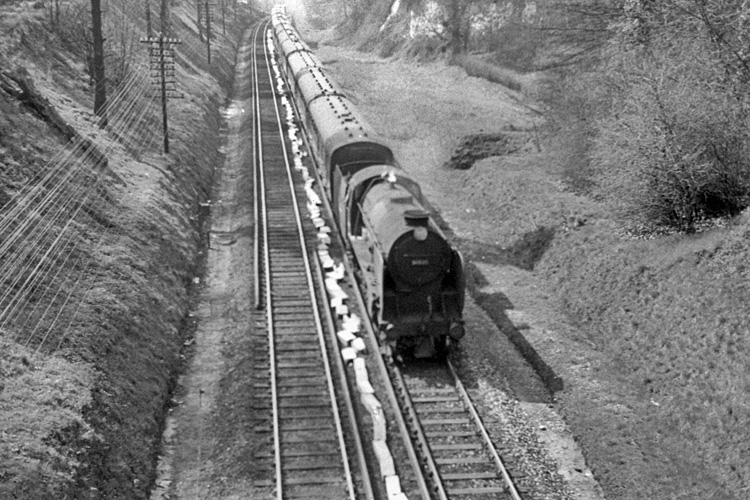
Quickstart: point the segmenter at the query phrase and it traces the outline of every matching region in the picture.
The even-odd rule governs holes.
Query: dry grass
[[[0,462],[3,466],[0,494],[3,498],[13,498],[12,494],[21,494],[25,498],[49,498],[54,497],[61,482],[72,483],[80,463],[76,448],[63,445],[70,437],[65,434],[74,434],[80,443],[94,442],[97,438],[82,416],[82,411],[90,402],[89,388],[93,383],[93,372],[87,364],[69,362],[57,356],[38,356],[31,350],[0,338],[0,405],[3,417],[0,421],[0,434],[2,438],[0,449]]]
[[[659,419],[651,423],[659,434],[676,446],[686,438],[707,456],[706,462],[725,474],[728,490],[742,491],[750,480],[750,467],[744,459],[744,435],[750,416],[747,393],[747,354],[750,350],[750,319],[745,310],[750,300],[749,273],[746,265],[750,235],[750,218],[746,215],[737,220],[735,226],[692,236],[667,236],[648,241],[624,240],[598,228],[560,235],[540,267],[567,309],[584,323],[592,341],[618,359],[623,373],[634,387],[640,387],[659,409]]]

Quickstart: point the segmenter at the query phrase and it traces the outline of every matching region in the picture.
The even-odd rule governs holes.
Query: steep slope
[[[123,23],[114,33],[133,36],[127,59],[135,71],[110,88],[109,126],[101,129],[91,111],[90,83],[78,51],[75,13],[86,13],[86,3],[71,2],[56,20],[41,2],[3,2],[0,54],[0,225],[6,246],[0,259],[2,287],[0,326],[0,498],[48,499],[53,498],[147,498],[153,477],[165,413],[170,404],[173,384],[184,359],[193,321],[190,314],[191,297],[200,280],[204,220],[214,165],[220,162],[219,110],[231,81],[233,58],[232,26],[214,41],[212,64],[207,64],[205,47],[199,39],[195,11],[186,5],[175,6],[171,14],[173,35],[182,39],[175,71],[176,86],[185,98],[169,101],[171,154],[162,154],[160,106],[153,102],[146,47],[137,42],[146,27],[134,2],[112,6],[110,21]],[[237,25],[253,19],[247,10],[238,12]],[[115,67],[109,66],[114,83],[120,78]],[[39,186],[43,195],[35,198],[31,186]]]

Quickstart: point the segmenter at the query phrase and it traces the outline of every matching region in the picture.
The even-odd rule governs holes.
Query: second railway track
[[[353,431],[344,429],[343,407],[334,387],[341,382],[342,375],[334,373],[329,362],[324,330],[318,310],[318,301],[308,246],[313,229],[300,218],[299,196],[287,152],[282,123],[274,90],[275,85],[262,28],[257,35],[254,53],[254,124],[257,176],[258,250],[260,305],[265,308],[265,339],[259,335],[256,352],[256,390],[260,394],[254,406],[262,416],[256,425],[256,436],[265,444],[255,457],[265,474],[259,485],[272,486],[276,499],[357,499],[365,487],[361,474],[350,466],[350,448],[357,449],[346,436]]]

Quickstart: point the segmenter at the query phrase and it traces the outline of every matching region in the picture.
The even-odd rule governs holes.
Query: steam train
[[[304,43],[282,7],[276,7],[272,14],[273,37],[280,68],[307,135],[312,155],[316,161],[321,181],[343,239],[357,262],[361,287],[372,319],[378,326],[382,337],[402,353],[410,353],[417,357],[429,357],[442,354],[450,341],[458,342],[465,334],[462,316],[465,288],[462,256],[448,242],[428,211],[419,185],[399,166],[392,151],[365,120],[308,46]]]

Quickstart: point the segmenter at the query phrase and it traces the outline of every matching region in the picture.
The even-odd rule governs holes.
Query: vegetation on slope
[[[696,223],[706,218],[734,216],[750,204],[750,151],[747,138],[748,112],[747,84],[750,79],[750,41],[746,36],[750,6],[717,1],[673,0],[661,3],[648,0],[528,1],[446,0],[378,2],[368,9],[362,2],[351,3],[341,29],[345,36],[354,31],[361,49],[377,48],[384,56],[398,51],[420,57],[443,57],[463,65],[471,74],[482,75],[516,90],[523,89],[522,78],[504,74],[479,60],[504,65],[521,72],[557,69],[548,91],[550,116],[592,134],[587,152],[595,169],[582,177],[597,188],[596,195],[610,200],[613,207],[630,221],[653,226],[670,226],[686,232],[694,232]]]
[[[691,444],[704,470],[715,479],[712,498],[744,498],[750,483],[750,466],[745,462],[750,405],[747,388],[748,318],[744,306],[750,302],[747,263],[750,253],[748,115],[748,7],[745,3],[708,0],[609,0],[498,2],[466,1],[461,44],[451,43],[451,8],[456,1],[402,2],[400,10],[386,22],[394,29],[369,42],[385,54],[414,55],[500,64],[517,72],[515,88],[539,100],[548,125],[542,147],[555,146],[556,154],[546,153],[548,179],[562,182],[536,186],[541,191],[557,186],[577,195],[587,215],[581,225],[560,224],[551,243],[534,270],[595,346],[617,362],[607,368],[615,379],[624,381],[653,410],[639,420],[618,425],[637,447],[660,449],[667,455],[650,454],[679,465],[685,442]],[[610,498],[632,498],[609,472],[624,466],[606,445],[608,438],[592,428],[579,427],[581,441],[596,469]],[[652,487],[658,496],[700,497],[689,470],[673,469],[684,474]],[[505,213],[521,222],[538,215],[527,211],[534,206],[541,220],[558,208],[525,201],[522,207],[506,207]],[[449,48],[462,48],[457,59]],[[507,179],[507,173],[497,171],[498,179]]]
[[[186,99],[169,100],[171,155],[162,154],[161,108],[151,99],[147,49],[138,40],[146,34],[145,5],[153,12],[152,31],[159,22],[159,2],[110,2],[105,19],[109,124],[104,128],[93,113],[88,22],[89,1],[46,2],[0,1],[0,186],[0,352],[0,497],[32,500],[55,498],[147,498],[153,478],[165,413],[171,402],[171,391],[184,358],[183,345],[190,335],[190,296],[201,267],[202,213],[200,203],[207,202],[214,165],[220,162],[219,109],[231,81],[234,28],[229,24],[225,35],[215,36],[211,66],[206,59],[206,48],[200,37],[193,3],[171,2],[169,35],[181,38],[175,70],[176,86]],[[246,24],[253,17],[240,10],[237,25]]]

